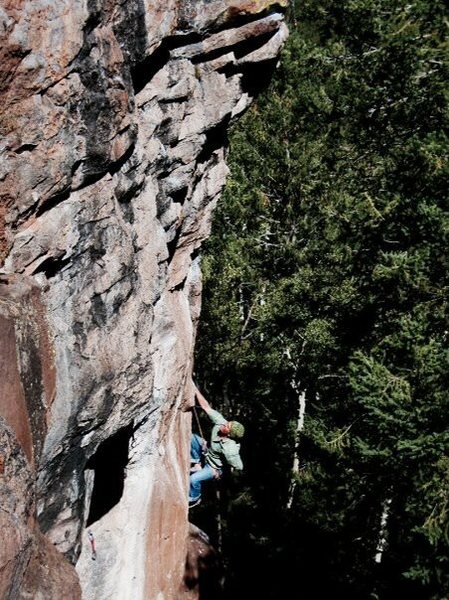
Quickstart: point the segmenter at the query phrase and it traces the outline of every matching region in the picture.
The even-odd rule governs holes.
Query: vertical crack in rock
[[[165,2],[86,0],[80,3],[17,0],[4,6],[4,40],[0,60],[2,144],[0,154],[0,317],[3,394],[0,403],[0,467],[4,464],[7,485],[0,492],[3,507],[18,506],[16,521],[0,512],[8,543],[0,552],[0,594],[24,600],[29,597],[140,600],[167,600],[196,597],[195,565],[186,579],[188,450],[191,422],[193,350],[201,303],[200,247],[210,230],[211,216],[225,184],[227,129],[267,84],[287,34],[282,13],[285,1],[253,0],[172,0]],[[86,524],[94,537],[97,551],[94,562]]]

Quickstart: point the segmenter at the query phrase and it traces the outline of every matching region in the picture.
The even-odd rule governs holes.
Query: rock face
[[[0,129],[0,374],[0,524],[7,540],[0,550],[0,598],[171,600],[186,597],[184,581],[188,529],[186,501],[193,348],[200,308],[201,284],[198,249],[209,232],[211,214],[226,180],[225,149],[227,128],[267,83],[287,31],[280,10],[286,1],[235,0],[4,0],[0,8]]]

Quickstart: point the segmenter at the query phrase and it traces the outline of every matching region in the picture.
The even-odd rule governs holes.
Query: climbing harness
[[[91,546],[91,552],[92,552],[91,556],[92,560],[96,560],[97,555],[96,551],[95,540],[94,536],[91,530],[88,531],[88,536]]]

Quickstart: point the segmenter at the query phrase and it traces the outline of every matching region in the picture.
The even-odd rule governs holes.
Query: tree
[[[449,593],[448,510],[448,300],[448,66],[447,9],[444,1],[323,0],[301,2],[291,20],[291,34],[273,85],[231,135],[231,176],[204,259],[205,291],[197,367],[199,379],[223,409],[250,424],[245,446],[247,469],[243,479],[230,490],[226,532],[229,588],[234,598],[249,592],[265,599],[280,597],[293,581],[305,598],[336,591],[348,598],[391,598],[402,595],[439,600]],[[295,442],[301,393],[307,406],[299,443]],[[296,456],[299,465],[290,511],[291,470]],[[254,573],[243,558],[250,553],[260,561]],[[257,577],[260,572],[272,572],[268,582]]]

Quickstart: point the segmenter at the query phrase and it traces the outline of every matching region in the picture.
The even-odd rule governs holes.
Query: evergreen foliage
[[[198,343],[197,378],[215,407],[247,424],[247,433],[242,445],[246,473],[224,485],[225,527],[224,550],[227,562],[229,596],[235,598],[277,599],[287,597],[318,598],[339,594],[346,598],[412,598],[442,600],[449,595],[449,352],[448,348],[449,240],[448,90],[449,14],[444,0],[347,0],[302,0],[290,14],[290,37],[271,88],[232,132],[230,159],[231,175],[203,261],[205,283],[203,312]],[[300,392],[306,392],[305,426],[296,441]],[[292,474],[295,453],[301,467]]]

